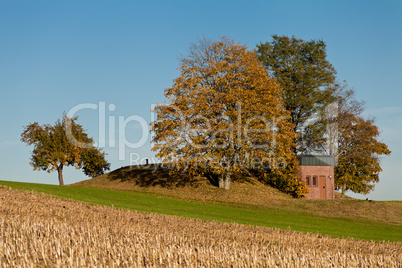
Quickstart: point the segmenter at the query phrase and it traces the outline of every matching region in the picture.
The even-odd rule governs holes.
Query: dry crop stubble
[[[313,234],[305,234],[292,231],[215,222],[207,222],[199,220],[130,211],[98,206],[89,206],[83,203],[62,200],[38,194],[13,190],[6,188],[0,188],[0,261],[2,267],[17,266],[23,267],[46,266],[55,267],[102,266],[115,267],[119,266],[176,267],[182,266],[201,267],[231,266],[238,267],[270,267],[274,266],[293,267],[319,266],[354,267],[398,267],[402,261],[402,243],[381,243],[350,239],[341,239]]]

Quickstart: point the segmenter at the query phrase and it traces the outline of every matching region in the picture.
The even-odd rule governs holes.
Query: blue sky
[[[402,129],[402,93],[400,79],[402,72],[402,2],[398,1],[172,1],[36,1],[0,0],[0,124],[0,179],[57,184],[57,174],[33,170],[29,163],[31,149],[19,141],[23,127],[32,122],[52,124],[66,112],[80,104],[87,103],[98,106],[97,110],[85,109],[78,111],[79,121],[94,139],[99,141],[99,108],[105,103],[106,130],[116,121],[116,145],[119,141],[119,116],[124,119],[136,115],[150,122],[150,109],[152,104],[164,101],[163,92],[178,75],[178,56],[186,51],[190,43],[203,36],[216,40],[225,35],[254,49],[257,43],[270,41],[272,34],[294,36],[307,40],[320,38],[326,42],[328,58],[337,71],[339,80],[345,80],[356,89],[358,99],[366,102],[366,115],[376,117],[376,124],[382,129],[381,140],[389,145],[393,155],[382,160],[383,170],[375,190],[367,196],[352,195],[356,197],[380,200],[402,200],[402,183],[399,167],[402,161],[402,146],[400,140]],[[130,164],[128,154],[135,153],[142,157],[153,157],[148,139],[146,144],[140,148],[126,150],[126,160],[118,161],[118,148],[106,145],[107,158],[113,169]],[[126,125],[125,132],[128,141],[134,143],[141,139],[141,125],[133,121]],[[65,171],[65,183],[71,183],[86,179],[82,172],[68,167]],[[112,103],[116,109],[107,109]]]

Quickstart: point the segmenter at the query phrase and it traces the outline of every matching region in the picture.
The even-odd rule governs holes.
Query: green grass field
[[[93,205],[112,206],[123,209],[193,218],[197,218],[209,221],[234,222],[242,224],[255,225],[285,229],[289,228],[296,231],[318,233],[335,237],[352,237],[358,239],[381,241],[397,241],[402,242],[402,226],[381,223],[364,220],[348,218],[330,217],[319,216],[304,212],[259,207],[241,208],[223,205],[209,204],[179,200],[169,198],[153,196],[137,193],[116,191],[103,189],[87,188],[72,186],[61,186],[41,184],[0,181],[0,185],[5,185],[15,189],[39,192],[54,196],[59,198],[80,201]]]

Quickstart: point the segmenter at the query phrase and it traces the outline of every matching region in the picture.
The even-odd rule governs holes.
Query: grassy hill
[[[244,208],[270,208],[310,213],[314,215],[332,217],[342,217],[367,220],[383,223],[402,225],[402,201],[373,201],[359,200],[337,194],[338,198],[334,200],[316,200],[296,199],[260,182],[254,178],[245,178],[233,182],[229,191],[214,186],[215,182],[204,177],[195,178],[182,175],[169,176],[167,170],[156,169],[152,164],[147,168],[134,166],[121,168],[101,176],[74,184],[74,186],[115,190],[119,191],[145,194],[182,200]]]

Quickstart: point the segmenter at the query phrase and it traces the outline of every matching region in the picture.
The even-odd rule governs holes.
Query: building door
[[[319,184],[318,184],[320,192],[320,199],[326,199],[326,194],[325,196],[326,190],[326,176],[319,176]]]

